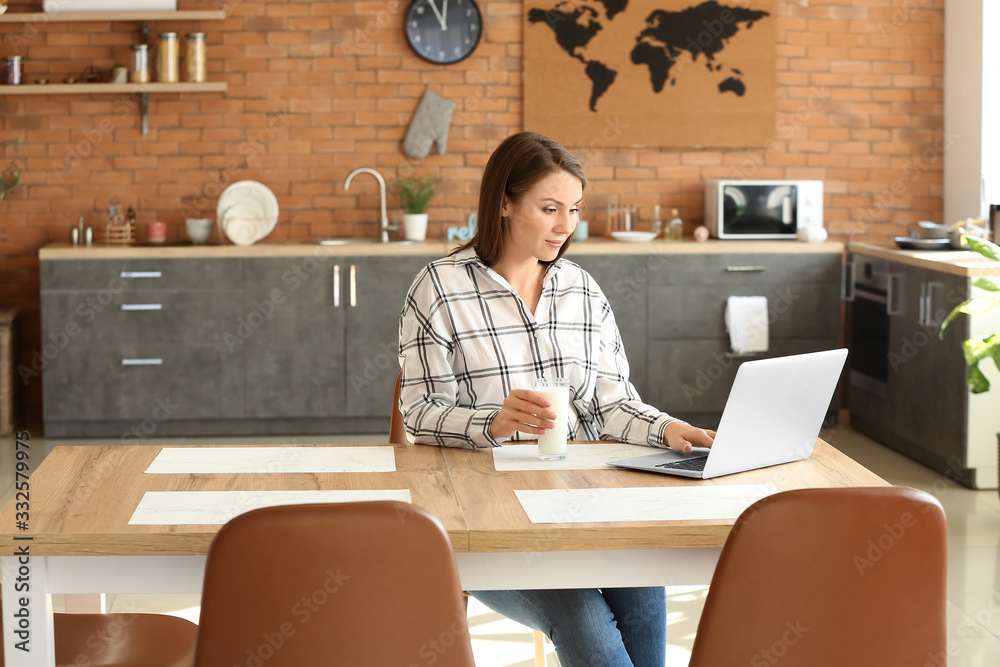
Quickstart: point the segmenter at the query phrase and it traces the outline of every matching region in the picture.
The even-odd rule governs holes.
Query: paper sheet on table
[[[520,490],[514,492],[532,523],[578,523],[601,522],[735,519],[755,501],[779,491],[772,484],[759,485],[731,485],[684,487],[668,487]]]
[[[152,474],[279,473],[395,472],[394,448],[390,446],[338,446],[329,447],[164,447],[145,471]]]
[[[145,492],[129,521],[129,525],[180,525],[195,524],[200,525],[223,524],[237,515],[259,508],[281,505],[373,501],[378,500],[394,500],[404,502],[411,502],[409,489],[388,489],[384,490],[286,490],[250,491]]]
[[[592,443],[568,444],[566,459],[556,461],[542,461],[537,458],[538,448],[537,443],[505,445],[493,449],[494,467],[496,471],[552,470],[617,469],[605,462],[657,453],[657,449],[646,446],[632,445],[620,443]]]

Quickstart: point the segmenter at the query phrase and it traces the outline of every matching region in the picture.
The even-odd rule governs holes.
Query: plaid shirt
[[[536,377],[564,377],[570,381],[569,440],[610,440],[664,447],[664,428],[675,419],[644,403],[628,380],[629,366],[611,307],[594,279],[577,264],[562,258],[548,267],[543,279],[543,289],[534,315],[501,275],[488,268],[471,248],[431,263],[416,278],[409,291],[401,315],[399,337],[403,377],[400,401],[406,432],[414,443],[477,448],[499,446],[501,441],[491,436],[489,427],[512,389],[533,389]],[[536,440],[537,435],[517,432],[511,441]]]

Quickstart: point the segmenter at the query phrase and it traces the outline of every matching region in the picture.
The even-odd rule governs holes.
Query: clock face
[[[478,7],[473,0],[413,0],[405,19],[405,31],[409,44],[417,54],[426,60],[438,64],[451,64],[462,60],[471,54],[478,44],[482,28],[481,14]]]

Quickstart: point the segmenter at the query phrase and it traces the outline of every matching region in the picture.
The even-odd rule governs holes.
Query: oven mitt
[[[423,96],[410,123],[406,136],[403,142],[403,149],[407,156],[416,159],[421,159],[427,156],[433,143],[437,144],[439,154],[445,154],[449,127],[455,104],[447,99],[432,92],[428,87]]]

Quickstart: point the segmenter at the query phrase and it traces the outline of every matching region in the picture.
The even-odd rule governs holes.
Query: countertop
[[[390,244],[368,243],[337,246],[321,246],[316,243],[287,243],[277,244],[261,243],[250,246],[220,245],[152,245],[112,246],[96,243],[92,246],[75,246],[65,243],[54,243],[39,250],[41,260],[82,259],[251,257],[270,257],[311,255],[348,256],[419,255],[445,256],[453,247],[441,240],[409,244]],[[567,256],[594,254],[702,254],[729,253],[787,253],[796,254],[819,253],[843,253],[844,245],[838,242],[829,242],[809,244],[796,241],[725,241],[711,240],[701,243],[692,240],[676,241],[656,241],[645,243],[627,243],[601,238],[591,238],[584,242],[574,242],[567,252]]]
[[[1000,262],[991,260],[973,251],[947,250],[919,251],[905,250],[865,243],[852,243],[847,247],[850,252],[959,276],[970,278],[1000,276]]]

